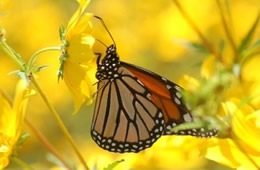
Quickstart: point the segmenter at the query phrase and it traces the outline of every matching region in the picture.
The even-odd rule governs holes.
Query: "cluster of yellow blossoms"
[[[247,169],[258,169],[260,166],[260,94],[260,45],[259,40],[252,38],[259,22],[259,15],[255,23],[238,49],[231,43],[232,58],[228,47],[221,52],[221,55],[210,54],[204,61],[201,68],[201,79],[199,80],[187,75],[183,76],[179,84],[188,92],[183,92],[187,102],[191,107],[193,111],[195,120],[200,120],[203,125],[209,128],[215,128],[219,129],[220,133],[219,137],[210,139],[197,139],[193,137],[164,137],[157,142],[150,150],[142,152],[137,156],[132,154],[116,157],[120,159],[130,160],[127,165],[129,167],[149,167],[149,161],[156,160],[158,165],[163,165],[167,161],[167,166],[171,166],[172,157],[182,157],[183,162],[175,166],[182,168],[189,157],[194,158],[194,149],[190,152],[191,148],[196,148],[195,158],[199,153],[209,159],[228,166],[232,168]],[[92,34],[92,26],[90,20],[94,14],[84,12],[91,0],[78,0],[79,8],[71,18],[66,29],[61,29],[60,36],[63,43],[60,49],[61,53],[60,60],[61,66],[59,72],[59,76],[64,78],[65,83],[71,92],[74,100],[74,113],[78,112],[80,108],[84,103],[88,104],[92,103],[95,90],[95,62],[96,58],[92,49],[95,39]],[[28,97],[32,95],[34,91],[30,89],[24,81],[20,81],[17,85],[16,95],[13,105],[3,93],[0,94],[0,170],[8,165],[10,156],[15,154],[15,148],[21,134],[21,129],[24,119],[26,106],[28,101]],[[87,163],[91,166],[97,166],[97,157],[94,153],[89,159]],[[28,73],[25,68],[22,75],[29,76],[35,72]],[[193,162],[188,168],[199,166],[197,163]],[[4,42],[2,33],[1,36],[1,46]],[[140,163],[139,159],[144,159],[146,163]],[[107,160],[112,161],[110,156],[105,156]],[[175,151],[178,147],[182,147],[182,150]],[[228,40],[232,40],[231,36]],[[166,154],[167,158],[163,158]]]

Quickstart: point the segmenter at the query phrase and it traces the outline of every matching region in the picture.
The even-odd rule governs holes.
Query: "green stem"
[[[67,129],[60,118],[58,114],[54,108],[50,103],[47,97],[43,91],[39,84],[32,73],[32,75],[30,78],[32,82],[38,91],[49,109],[53,115],[58,125],[65,136],[66,138],[69,142],[74,150],[80,161],[83,165],[86,170],[90,170],[89,169],[83,157],[80,153],[71,136]],[[21,57],[10,47],[8,45],[5,41],[3,34],[0,33],[0,48],[2,48],[19,66],[22,71],[28,72],[28,67]],[[37,56],[41,53],[52,50],[59,50],[62,48],[58,47],[52,47],[48,48],[42,49],[33,54],[29,62],[31,65],[32,67],[32,65],[37,58]],[[22,164],[21,161],[17,160],[15,157],[14,160],[21,164]],[[32,68],[30,67],[29,67],[30,70]],[[32,168],[28,168],[26,169],[30,169]]]
[[[52,154],[56,156],[57,160],[58,158],[59,160],[64,166],[65,167],[69,170],[73,170],[72,169],[62,157],[53,146],[43,134],[31,123],[27,117],[25,117],[25,121],[28,126],[35,135],[42,143]]]
[[[7,53],[9,57],[14,60],[21,70],[25,70],[25,64],[24,62],[18,54],[14,52],[14,50],[6,43],[4,39],[1,39],[0,42],[0,47],[1,47],[3,51]]]
[[[202,42],[209,51],[210,52],[214,55],[220,60],[221,60],[221,56],[220,55],[214,48],[210,42],[206,39],[197,26],[186,12],[182,7],[178,0],[173,0],[173,1],[178,9],[181,13],[184,18],[191,27],[197,34],[199,38],[200,38]]]
[[[18,165],[22,167],[24,169],[29,170],[33,170],[33,168],[25,162],[15,156],[11,156],[10,159],[10,160],[14,162]]]
[[[246,55],[240,59],[240,64],[242,68],[248,61],[249,61],[254,57],[258,56],[260,53],[260,48],[258,49],[257,49],[254,51]]]
[[[224,12],[222,6],[220,2],[220,0],[216,0],[219,11],[221,18],[225,33],[230,44],[234,54],[236,60],[238,55],[237,52],[237,50],[234,40],[230,31],[228,27],[228,25],[226,19],[224,15]]]
[[[62,121],[60,117],[54,108],[50,103],[49,100],[45,94],[37,81],[34,76],[35,75],[32,75],[31,80],[34,85],[35,86],[37,90],[40,94],[45,103],[54,117],[56,121],[56,122],[65,136],[68,141],[74,150],[80,161],[83,165],[86,170],[90,170],[89,169],[83,157],[79,151],[79,150],[73,140],[70,134],[65,126]]]
[[[31,69],[33,65],[37,59],[38,55],[45,52],[50,51],[60,51],[61,49],[61,47],[46,47],[48,48],[44,48],[37,51],[32,55],[28,62],[29,69],[30,67]]]

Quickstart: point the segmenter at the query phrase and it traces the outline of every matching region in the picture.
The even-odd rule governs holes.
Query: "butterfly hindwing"
[[[98,83],[98,88],[102,88],[98,91],[95,111],[92,124],[91,133],[92,137],[97,144],[104,149],[114,152],[139,152],[139,151],[149,147],[162,135],[164,128],[164,119],[161,111],[152,101],[148,96],[150,95],[146,88],[143,85],[134,75],[125,68],[121,67],[118,71],[121,75],[115,79],[102,81]]]

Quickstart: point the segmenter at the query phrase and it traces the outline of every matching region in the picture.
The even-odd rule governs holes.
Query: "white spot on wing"
[[[146,97],[151,100],[151,94],[149,92]]]
[[[181,103],[179,99],[175,97],[174,100],[176,104],[180,105]]]
[[[179,98],[181,98],[181,94],[178,92],[176,92],[176,96]]]
[[[137,78],[137,82],[143,86],[144,86],[142,82],[138,79]]]
[[[172,87],[173,86],[167,85],[166,84],[167,89],[171,89]]]
[[[177,124],[173,122],[172,125],[172,127],[175,127]]]
[[[191,117],[190,113],[187,113],[183,115],[184,120],[187,122],[191,122],[192,121],[192,117]]]
[[[137,149],[139,147],[136,145],[132,145],[132,147]]]
[[[181,91],[181,88],[179,86],[175,86],[175,89],[179,91]]]

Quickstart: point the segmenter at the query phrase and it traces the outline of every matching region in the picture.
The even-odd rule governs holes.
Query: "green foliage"
[[[190,123],[186,123],[173,129],[174,130],[182,130],[193,128],[200,128],[202,127],[206,129],[212,129],[214,128],[224,132],[227,127],[223,122],[217,115],[221,106],[221,101],[225,101],[225,91],[233,85],[231,84],[236,82],[232,70],[228,69],[223,69],[220,65],[214,74],[208,79],[201,79],[199,84],[201,85],[194,91],[189,92],[185,91],[182,92],[185,101],[191,108],[194,122]],[[226,134],[219,134],[224,136]]]
[[[260,17],[260,12],[259,12],[254,23],[250,29],[249,30],[247,34],[243,39],[241,42],[241,43],[238,49],[238,53],[241,54],[243,51],[244,50],[249,46],[249,44],[251,41],[255,32],[256,32],[256,29],[259,23]]]
[[[61,41],[64,41],[65,40],[65,36],[66,30],[64,26],[65,25],[61,25],[59,28],[59,36]]]
[[[211,53],[209,51],[203,43],[196,42],[192,42],[184,40],[179,40],[181,41],[177,41],[178,44],[188,49],[189,50],[194,51],[200,53],[207,54]]]
[[[66,34],[66,30],[64,26],[62,24],[59,29],[59,34],[61,42],[62,40],[61,50],[61,54],[59,58],[60,65],[57,75],[58,73],[58,82],[61,78],[62,80],[64,76],[64,65],[66,60],[68,56],[66,50],[66,49],[69,45],[69,44],[66,40],[65,36]]]
[[[120,160],[114,162],[110,164],[105,168],[103,169],[106,170],[112,170],[120,163],[124,161],[124,159]]]
[[[25,142],[29,139],[30,135],[30,134],[26,132],[27,133],[23,133],[19,138],[15,146],[13,154],[16,155],[19,151],[19,149],[20,151],[22,147]]]

